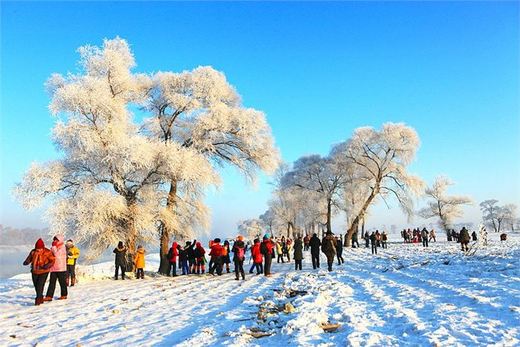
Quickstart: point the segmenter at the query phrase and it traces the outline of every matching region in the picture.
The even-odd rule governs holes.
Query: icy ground
[[[112,275],[112,263],[104,263],[81,268],[86,275],[77,286],[70,289],[68,300],[51,302],[38,307],[33,306],[34,292],[26,274],[0,282],[0,346],[36,345],[72,345],[77,346],[130,345],[188,346],[243,345],[290,346],[298,345],[345,346],[379,346],[394,345],[429,346],[520,345],[520,237],[516,235],[505,243],[494,241],[486,248],[478,248],[473,255],[463,256],[456,243],[439,242],[424,250],[420,245],[391,244],[376,257],[371,256],[368,249],[344,249],[345,265],[334,267],[334,272],[312,270],[308,258],[304,262],[304,271],[294,273],[292,264],[274,264],[274,277],[247,275],[247,281],[236,282],[232,273],[217,278],[209,276],[151,277],[157,266],[157,254],[147,257],[147,278],[143,280],[114,281],[106,277]],[[327,322],[341,324],[336,331],[326,333],[320,325]],[[270,335],[258,338],[251,335]]]

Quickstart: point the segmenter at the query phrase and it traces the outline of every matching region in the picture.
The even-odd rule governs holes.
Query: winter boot
[[[52,301],[52,297],[47,296],[43,298],[44,303],[45,302],[49,302]]]
[[[35,300],[35,306],[36,306],[40,305],[40,300],[41,299],[37,298]]]
[[[242,280],[245,280],[245,274],[243,271],[241,274],[242,276]]]
[[[67,299],[67,296],[61,296],[57,299],[59,300],[63,300]]]

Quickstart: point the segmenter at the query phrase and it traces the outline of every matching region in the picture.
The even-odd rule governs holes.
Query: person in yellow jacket
[[[67,286],[74,286],[76,282],[76,277],[75,270],[76,262],[80,255],[80,250],[76,247],[71,239],[66,241],[67,259],[67,275],[66,280]]]
[[[139,245],[135,256],[134,259],[134,263],[136,270],[136,275],[137,279],[142,278],[140,279],[144,279],[145,256],[145,251],[143,247],[144,246]]]

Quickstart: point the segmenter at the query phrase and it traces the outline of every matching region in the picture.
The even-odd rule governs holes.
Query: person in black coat
[[[365,243],[365,247],[368,248],[369,248],[370,238],[368,231],[367,233],[366,231],[364,235]]]
[[[123,281],[125,278],[125,273],[127,265],[126,254],[127,250],[124,246],[122,241],[119,241],[118,246],[112,251],[115,255],[115,280],[119,279],[118,278],[118,273],[120,268],[121,272],[121,277]]]
[[[338,265],[340,265],[345,262],[342,256],[343,248],[343,244],[341,240],[337,235],[336,238],[336,253],[338,261]]]
[[[372,232],[372,233],[369,238],[370,239],[371,249],[372,254],[377,254],[377,237],[375,233],[376,232]]]
[[[316,233],[314,233],[309,243],[311,250],[311,255],[313,267],[313,269],[319,268],[320,266],[320,259],[319,261],[320,254],[320,250],[321,242]]]
[[[238,236],[236,241],[234,243],[232,249],[232,251],[234,254],[233,260],[234,264],[234,270],[236,278],[234,279],[239,280],[239,275],[241,275],[243,281],[244,279],[245,281],[245,274],[244,270],[243,265],[245,258],[246,245],[243,241],[243,237],[242,236]]]
[[[295,261],[295,270],[302,270],[303,250],[303,241],[300,235],[295,241],[294,246],[294,252],[293,257]]]
[[[360,246],[359,247],[358,236],[358,232],[356,231],[354,231],[352,235],[351,241],[352,247],[353,248],[357,248],[355,247],[359,248]]]

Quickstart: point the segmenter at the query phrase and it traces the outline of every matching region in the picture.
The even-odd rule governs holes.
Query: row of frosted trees
[[[251,235],[265,228],[289,236],[297,234],[310,234],[317,231],[332,231],[332,219],[339,213],[343,213],[347,222],[345,244],[349,244],[353,233],[363,225],[370,212],[370,208],[378,202],[382,202],[389,206],[396,203],[408,217],[412,217],[418,215],[423,218],[437,218],[441,229],[446,230],[451,228],[455,219],[462,216],[462,207],[471,203],[470,197],[449,195],[446,190],[453,184],[447,177],[441,176],[437,177],[431,186],[427,187],[419,177],[410,173],[409,167],[414,159],[420,143],[418,135],[414,129],[404,124],[386,123],[379,129],[364,127],[356,129],[351,138],[334,146],[327,156],[310,155],[299,158],[290,167],[283,164],[277,172],[274,189],[268,210],[257,218],[239,222],[239,228]],[[426,206],[419,210],[414,209],[414,204],[419,198],[426,198]]]

